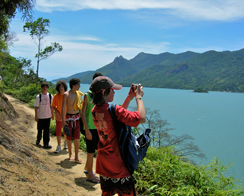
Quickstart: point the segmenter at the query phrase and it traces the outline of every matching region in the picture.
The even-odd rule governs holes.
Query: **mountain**
[[[120,81],[120,83],[126,86],[130,85],[132,82],[136,83],[140,83],[144,86],[151,87],[167,88],[180,89],[195,89],[200,87],[207,90],[212,91],[237,91],[244,92],[244,55],[244,50],[240,51],[234,52],[222,52],[210,51],[200,54],[181,63],[173,65],[155,65],[148,68],[130,77],[125,78],[124,80]]]
[[[133,83],[140,83],[146,87],[170,88],[177,89],[192,89],[201,88],[210,91],[225,91],[244,92],[244,49],[236,51],[227,51],[219,52],[212,50],[202,53],[197,53],[189,51],[177,54],[167,53],[169,52],[158,54],[149,54],[141,52],[133,58],[129,60],[126,59],[121,56],[115,58],[113,62],[80,77],[82,83],[90,84],[92,80],[92,76],[95,72],[99,72],[109,77],[115,82],[119,83],[125,86],[129,86]]]
[[[146,69],[154,65],[159,64],[165,63],[166,64],[172,64],[187,60],[187,59],[192,58],[197,55],[199,55],[197,53],[189,52],[178,54],[178,57],[175,57],[175,54],[169,53],[164,53],[156,55],[154,54],[149,54],[141,52],[136,56],[133,59],[129,60],[126,59],[122,56],[116,57],[113,62],[102,67],[98,69],[92,73],[88,74],[81,78],[81,83],[87,83],[87,84],[91,83],[92,79],[92,75],[96,72],[100,72],[104,75],[108,76],[115,82],[122,81],[124,78],[132,76],[138,73],[142,70]]]
[[[93,71],[85,71],[87,72],[82,72],[75,74],[72,75],[66,78],[61,78],[52,80],[52,81],[50,82],[55,83],[60,80],[65,80],[63,81],[70,82],[68,81],[72,78],[80,78],[86,75],[95,72]]]

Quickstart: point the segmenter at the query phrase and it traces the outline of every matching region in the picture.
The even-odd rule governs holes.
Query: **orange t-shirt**
[[[58,93],[54,95],[52,103],[52,107],[56,107],[56,108],[60,114],[60,118],[61,116],[62,105],[63,99],[63,95],[62,95],[59,93]],[[57,121],[57,113],[55,113],[55,118]],[[68,108],[65,108],[65,115],[66,113],[66,109]],[[58,120],[61,121],[62,121],[62,119]]]

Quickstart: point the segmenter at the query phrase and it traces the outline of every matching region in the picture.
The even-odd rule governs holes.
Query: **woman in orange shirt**
[[[56,131],[57,141],[58,145],[56,150],[55,153],[59,153],[61,150],[61,145],[62,127],[62,120],[61,113],[62,107],[63,95],[67,90],[67,85],[65,81],[61,80],[56,83],[56,89],[58,92],[59,93],[55,94],[53,99],[52,106],[55,112],[56,126]],[[65,132],[64,133],[64,140],[65,138],[64,145],[64,149],[67,149],[67,138]]]

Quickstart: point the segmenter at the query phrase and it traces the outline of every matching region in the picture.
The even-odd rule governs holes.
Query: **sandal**
[[[100,180],[99,179],[94,177],[95,178],[90,179],[92,180],[87,179],[85,180],[92,183],[99,184],[100,182]]]

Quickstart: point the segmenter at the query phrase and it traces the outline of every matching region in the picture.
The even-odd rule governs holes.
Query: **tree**
[[[35,74],[33,70],[31,65],[31,61],[23,58],[20,58],[16,59],[16,58],[11,56],[7,53],[5,53],[5,56],[3,60],[3,64],[1,67],[1,75],[4,79],[4,84],[10,89],[18,89],[23,86],[28,85],[35,82],[36,75]]]
[[[23,19],[28,21],[32,20],[32,10],[34,6],[35,2],[35,0],[1,0],[0,3],[0,37],[3,36],[7,36],[9,32],[8,33],[9,24],[12,18],[14,18],[16,14],[16,10],[18,10],[23,13],[22,18]]]
[[[36,87],[38,84],[38,77],[39,65],[40,61],[48,58],[56,52],[61,51],[63,50],[62,46],[58,43],[54,42],[55,43],[51,43],[51,46],[47,46],[43,49],[41,49],[42,44],[45,37],[46,36],[50,33],[47,27],[50,27],[50,23],[49,19],[44,19],[41,17],[39,17],[36,21],[30,22],[26,22],[24,26],[23,27],[24,33],[26,30],[26,29],[30,31],[30,35],[31,37],[34,41],[38,48],[38,51],[36,55],[35,54],[35,58],[37,58],[37,67],[36,76],[37,74],[36,83]]]
[[[162,119],[159,113],[159,110],[154,110],[152,111],[148,108],[146,108],[147,116],[147,120],[145,124],[141,124],[145,130],[146,127],[151,129],[152,131],[150,135],[153,148],[154,147],[164,147],[175,146],[175,153],[177,153],[182,157],[191,155],[196,156],[201,158],[205,158],[205,154],[201,152],[201,151],[197,145],[191,141],[195,139],[188,134],[184,134],[180,136],[176,136],[169,133],[171,131],[175,129],[169,127],[170,124],[166,120],[162,120]],[[138,129],[137,132],[138,134]]]

